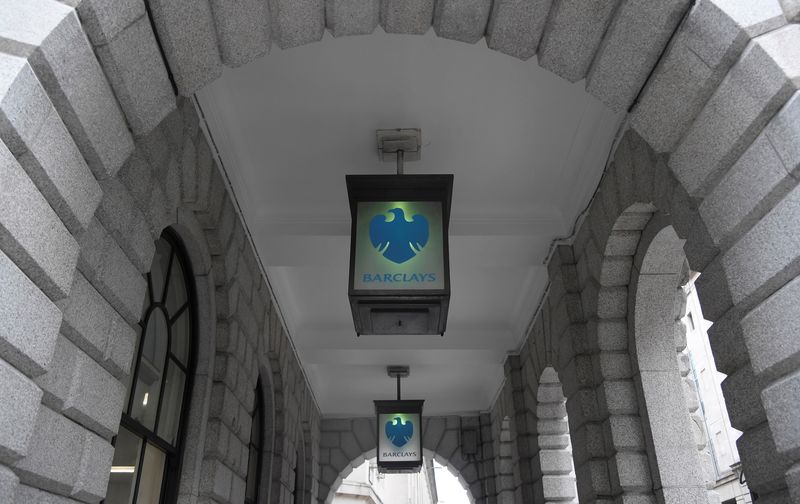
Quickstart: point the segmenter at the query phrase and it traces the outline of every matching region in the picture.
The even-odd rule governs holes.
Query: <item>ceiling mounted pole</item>
[[[408,366],[387,366],[387,374],[391,377],[396,378],[397,398],[398,401],[401,400],[401,378],[409,376],[410,370]]]

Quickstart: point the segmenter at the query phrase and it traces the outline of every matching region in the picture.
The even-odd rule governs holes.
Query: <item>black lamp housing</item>
[[[423,463],[422,428],[422,409],[424,400],[374,400],[377,425],[377,465],[380,472],[385,473],[409,473],[419,471]],[[402,436],[404,432],[411,433],[410,439],[399,447],[392,443],[388,437],[394,427],[398,428],[397,435]],[[405,437],[397,442],[403,443]]]
[[[357,335],[366,334],[408,335],[415,334],[445,334],[450,295],[449,249],[449,223],[452,194],[453,174],[436,175],[346,175],[346,181],[352,220],[348,293]]]

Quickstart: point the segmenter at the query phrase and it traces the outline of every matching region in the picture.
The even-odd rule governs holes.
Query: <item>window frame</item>
[[[256,467],[254,487],[255,491],[253,499],[249,501],[246,494],[248,481],[245,478],[245,495],[244,504],[256,504],[258,502],[262,480],[263,460],[265,441],[265,407],[263,395],[263,389],[261,377],[259,376],[256,383],[254,399],[253,417],[258,411],[258,423],[257,428],[260,434],[259,438],[260,442],[257,448]],[[248,461],[249,459],[249,450],[253,448],[252,439],[252,434],[253,430],[251,425],[251,436],[248,445]],[[256,423],[252,422],[252,426]],[[249,466],[248,468],[248,476],[249,474]]]
[[[301,504],[302,492],[300,486],[300,476],[299,472],[300,464],[300,452],[297,448],[295,452],[294,465],[294,485],[292,493],[292,504]]]
[[[148,444],[165,452],[165,460],[159,496],[159,504],[176,502],[181,475],[186,432],[196,369],[197,357],[198,308],[194,275],[190,259],[185,247],[179,236],[173,230],[166,228],[159,239],[167,242],[170,247],[170,254],[167,269],[164,275],[164,287],[159,302],[154,302],[152,271],[148,271],[145,276],[147,283],[147,306],[143,308],[143,318],[139,321],[128,391],[128,399],[121,414],[120,428],[125,428],[142,441],[139,452],[133,489],[133,495],[138,497],[140,483],[146,449]],[[143,342],[149,321],[155,310],[162,310],[167,321],[167,340],[155,419],[152,430],[131,416],[142,358]],[[184,373],[185,379],[177,432],[174,446],[158,435],[158,431],[169,365],[174,365]],[[165,307],[173,267],[176,259],[183,268],[183,281],[186,292],[187,301],[172,314],[168,313]],[[172,352],[172,325],[189,309],[188,325],[188,348],[186,364],[181,363],[179,357]],[[117,436],[113,436],[112,445],[116,448]]]

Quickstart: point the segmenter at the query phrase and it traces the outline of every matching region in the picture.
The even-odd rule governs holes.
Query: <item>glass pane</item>
[[[136,504],[158,504],[159,502],[166,458],[166,454],[162,451],[151,444],[147,444],[145,450],[143,462],[141,478],[139,484],[137,499]]]
[[[246,492],[245,497],[247,502],[255,502],[255,499],[257,491],[257,485],[258,481],[257,468],[258,453],[256,447],[250,446],[248,462],[248,469],[246,483]]]
[[[156,252],[152,264],[150,273],[153,291],[153,302],[160,302],[162,297],[165,283],[171,250],[171,246],[163,239],[159,239],[156,243]]]
[[[185,382],[185,374],[174,364],[171,360],[167,370],[166,380],[160,418],[158,428],[158,436],[174,446],[176,445],[177,434],[181,413]]]
[[[259,396],[260,388],[256,388],[256,394],[255,405],[252,420],[250,444],[260,448],[261,445],[261,417],[260,413],[261,401]]]
[[[145,297],[142,308],[140,316],[140,320],[144,320],[148,310],[151,304],[152,304],[150,296],[149,288],[145,290]]]
[[[181,314],[174,322],[172,326],[171,338],[171,351],[184,366],[188,366],[188,362],[190,330],[190,310],[186,309]]]
[[[136,477],[136,466],[139,460],[142,440],[126,429],[120,426],[116,440],[110,476],[105,500],[106,504],[131,504]]]
[[[168,339],[167,328],[167,322],[163,312],[159,309],[155,309],[151,313],[141,344],[141,357],[131,414],[131,416],[150,429],[154,428],[164,364],[166,356]]]
[[[135,342],[134,340],[133,358],[130,365],[126,379],[126,395],[124,405],[125,412],[129,413],[127,408],[129,403],[130,395],[132,391],[132,381],[135,370],[136,362],[136,357],[138,354],[138,350],[141,339],[142,328],[138,323],[134,328],[136,335]]]
[[[187,299],[185,280],[183,271],[177,256],[173,261],[172,269],[170,273],[169,288],[168,286],[165,303],[168,313],[172,316],[186,303]]]

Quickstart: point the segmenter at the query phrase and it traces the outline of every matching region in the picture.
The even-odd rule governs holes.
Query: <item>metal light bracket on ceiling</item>
[[[382,162],[396,162],[398,175],[403,175],[403,163],[406,161],[412,162],[421,160],[421,129],[417,128],[411,129],[382,129],[376,130],[376,134],[379,157]]]
[[[397,382],[397,401],[401,400],[401,378],[407,378],[410,374],[410,370],[409,366],[387,366],[387,375],[393,378],[396,378]]]

